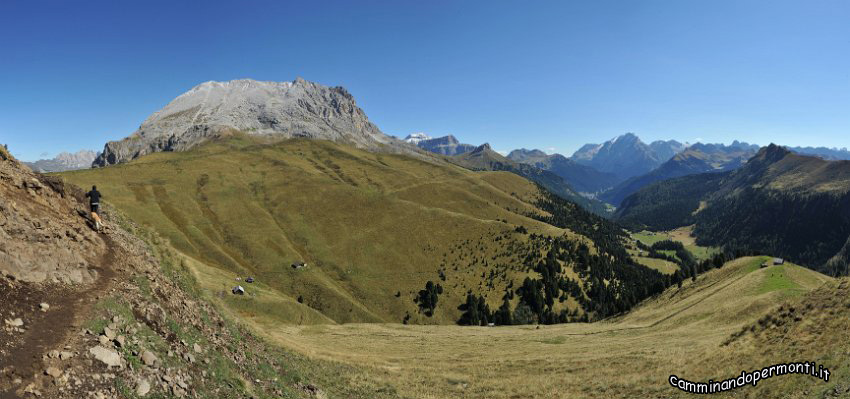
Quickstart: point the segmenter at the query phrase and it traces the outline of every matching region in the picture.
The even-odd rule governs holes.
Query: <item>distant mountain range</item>
[[[644,175],[633,177],[621,183],[601,195],[600,199],[614,205],[619,206],[623,199],[644,187],[655,182],[677,177],[701,173],[720,172],[736,169],[743,165],[749,158],[756,154],[758,146],[736,141],[728,146],[721,144],[706,144],[698,143],[688,147],[654,170]]]
[[[611,187],[621,180],[616,175],[599,171],[592,167],[580,164],[575,161],[558,154],[554,154],[550,155],[540,150],[536,150],[519,149],[511,152],[506,158],[519,163],[529,164],[545,170],[551,171],[561,177],[567,182],[576,190],[583,193],[597,193]]]
[[[787,147],[787,149],[793,152],[806,155],[816,156],[826,160],[850,160],[850,151],[846,148],[837,149],[839,148],[815,147]]]
[[[485,143],[471,151],[460,155],[446,158],[451,162],[472,170],[505,171],[509,171],[524,177],[541,185],[554,194],[582,205],[584,208],[601,215],[606,215],[611,212],[603,203],[580,195],[570,184],[557,174],[526,163],[515,162],[492,150],[489,144]]]
[[[831,275],[847,275],[850,252],[850,161],[828,161],[817,157],[796,154],[783,147],[771,145],[761,149],[740,168],[726,172],[691,175],[657,182],[642,189],[625,199],[615,215],[616,220],[631,228],[661,230],[695,224],[694,232],[702,245],[723,246],[730,250],[775,254]]]
[[[650,184],[667,179],[705,172],[721,172],[741,167],[755,152],[757,146],[735,141],[731,145],[697,144],[689,146],[675,140],[660,140],[646,144],[631,132],[599,144],[586,144],[570,157],[534,150],[518,149],[503,157],[490,149],[462,143],[452,135],[434,138],[422,133],[411,134],[402,140],[383,134],[357,105],[352,95],[343,87],[330,87],[300,79],[289,82],[263,82],[246,79],[223,82],[205,82],[179,96],[144,121],[136,132],[124,139],[107,143],[102,153],[95,157],[90,165],[103,166],[125,162],[146,154],[163,151],[185,151],[213,138],[242,134],[274,138],[301,137],[328,140],[378,152],[402,153],[435,162],[443,162],[440,156],[461,157],[450,162],[488,170],[508,170],[541,184],[557,194],[579,202],[597,212],[603,212],[601,203],[586,198],[597,198],[618,206],[627,197]],[[46,172],[81,168],[88,163],[92,153],[64,154],[53,160],[43,160],[32,164],[33,169]],[[790,148],[799,153],[812,154],[828,159],[850,159],[847,149],[807,148]],[[485,153],[483,164],[472,162]]]
[[[656,141],[648,145],[643,142],[633,133],[628,133],[601,144],[589,144],[585,145],[575,152],[571,158],[575,162],[592,167],[600,171],[613,174],[622,180],[647,173],[656,168],[678,153],[685,149],[686,145],[675,140],[663,141]]]
[[[404,141],[415,145],[424,150],[434,153],[450,156],[463,154],[474,150],[476,146],[469,144],[460,143],[453,135],[449,135],[437,138],[433,138],[423,133],[414,133],[406,137]]]
[[[33,171],[42,173],[57,172],[90,168],[94,160],[98,154],[90,150],[82,150],[74,153],[62,152],[55,157],[50,159],[41,159],[34,162],[23,162]]]
[[[617,206],[628,196],[644,187],[657,181],[694,174],[726,171],[738,168],[758,151],[759,146],[735,140],[730,145],[697,143],[690,145],[673,140],[659,140],[646,144],[634,133],[628,133],[601,144],[585,144],[569,158],[559,154],[548,154],[538,149],[517,149],[507,154],[507,159],[518,163],[531,165],[541,169],[550,171],[564,179],[574,190],[586,197],[598,199]],[[412,133],[403,140],[427,151],[443,155],[458,155],[467,153],[475,149],[474,145],[462,143],[453,135],[434,138],[424,133]],[[850,153],[846,149],[812,148],[792,147],[791,151],[819,156],[826,159],[850,159]]]

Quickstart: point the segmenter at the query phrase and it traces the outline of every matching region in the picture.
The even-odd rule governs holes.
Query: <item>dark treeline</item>
[[[642,249],[648,252],[649,257],[666,260],[677,264],[684,269],[691,269],[697,264],[697,260],[695,258],[684,246],[681,242],[669,240],[664,240],[655,243],[651,246],[647,246],[639,241],[637,241],[637,246]],[[675,255],[671,256],[661,251],[674,251]]]
[[[614,216],[615,220],[623,226],[634,231],[646,230],[657,231],[670,230],[683,226],[693,224],[695,219],[694,211],[699,208],[701,200],[710,193],[717,191],[723,179],[728,176],[730,172],[692,175],[658,182],[646,187],[624,199]]]
[[[613,218],[623,225],[634,230],[648,229],[658,231],[696,224],[694,231],[700,245],[721,247],[727,252],[763,253],[781,257],[831,276],[848,276],[850,257],[850,195],[846,194],[781,191],[762,187],[754,188],[752,183],[738,184],[733,192],[728,187],[720,190],[733,172],[693,175],[655,183],[627,198]],[[704,208],[696,212],[702,201],[706,201]]]
[[[694,231],[700,245],[721,246],[728,250],[742,249],[746,251],[775,255],[832,276],[848,275],[847,243],[850,236],[850,195],[783,193],[747,187],[735,195],[716,200],[698,214],[697,224]]]

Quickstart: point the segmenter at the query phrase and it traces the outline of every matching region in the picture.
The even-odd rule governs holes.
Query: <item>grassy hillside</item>
[[[213,142],[189,152],[153,154],[123,165],[61,174],[66,179],[85,188],[97,184],[105,200],[117,206],[135,220],[156,230],[192,263],[205,287],[229,298],[226,304],[248,316],[262,314],[286,323],[400,322],[450,324],[459,320],[468,293],[482,298],[492,310],[503,304],[504,293],[518,287],[526,277],[539,275],[533,268],[557,244],[563,268],[555,278],[591,279],[594,273],[574,274],[572,262],[581,262],[585,268],[599,255],[592,240],[544,221],[551,213],[538,207],[542,198],[538,186],[510,172],[474,171],[446,163],[432,163],[405,156],[370,153],[324,141],[288,140],[270,145],[239,137],[227,141]],[[551,311],[582,314],[579,303],[583,300],[587,309],[594,309],[582,294],[583,285],[579,283],[577,292],[562,295]],[[443,287],[432,316],[428,316],[415,301],[429,280]],[[570,211],[586,223],[609,223],[578,208]],[[230,297],[229,290],[238,283],[248,288],[248,296]],[[563,252],[582,244],[588,252],[580,257]],[[598,286],[593,295],[607,294],[622,285],[611,285],[608,290]],[[290,265],[300,260],[309,266],[296,270]],[[252,284],[237,281],[250,275],[257,280]],[[618,276],[602,271],[610,283]],[[511,304],[515,307],[519,299],[511,295]],[[590,233],[594,228],[580,227]]]
[[[698,380],[740,375],[741,369],[753,369],[798,358],[791,343],[759,341],[756,345],[728,345],[730,338],[784,304],[808,301],[812,290],[836,285],[831,278],[795,265],[759,268],[766,256],[735,260],[677,288],[673,287],[622,317],[598,323],[575,323],[551,326],[520,326],[489,328],[363,324],[279,327],[258,319],[253,326],[266,334],[269,339],[318,359],[330,359],[357,366],[364,374],[395,386],[401,396],[419,398],[529,398],[533,397],[576,398],[691,397],[670,387],[666,378],[671,374]],[[826,384],[806,376],[774,378],[759,385],[735,390],[737,397],[780,397],[831,391],[841,379]],[[833,341],[818,351],[809,352],[806,360],[821,361],[848,376],[848,359],[827,358],[828,354],[840,351],[844,342]],[[837,328],[822,334],[841,333]]]
[[[203,294],[221,306],[226,316],[246,325],[267,340],[299,353],[317,364],[332,364],[346,374],[340,393],[350,386],[379,389],[387,396],[419,398],[469,397],[516,398],[573,398],[687,397],[666,384],[670,373],[694,380],[734,376],[742,370],[801,359],[822,362],[836,372],[837,381],[850,377],[850,364],[838,355],[846,350],[846,333],[836,320],[820,333],[840,340],[817,339],[804,318],[786,330],[762,330],[764,316],[814,301],[836,286],[835,280],[792,264],[759,268],[766,257],[743,258],[684,281],[643,302],[627,314],[595,323],[493,327],[446,326],[457,321],[467,292],[484,296],[491,309],[498,307],[508,286],[549,273],[553,264],[562,266],[559,276],[577,282],[580,295],[556,299],[555,310],[580,308],[580,301],[603,292],[614,305],[632,291],[609,291],[602,288],[629,287],[641,281],[621,281],[616,271],[626,269],[646,277],[655,273],[622,260],[627,250],[617,242],[629,238],[600,218],[590,216],[578,207],[548,202],[535,185],[511,173],[475,172],[450,165],[436,165],[401,156],[376,155],[325,142],[292,140],[270,146],[238,140],[210,144],[193,152],[152,155],[122,166],[63,174],[68,180],[85,185],[98,184],[106,199],[167,237],[182,265],[191,272]],[[799,376],[780,378],[734,392],[740,397],[776,397],[778,393],[830,393],[837,385]],[[413,298],[429,279],[445,287],[432,318],[419,313]],[[257,277],[245,296],[231,296],[228,289],[249,274]],[[846,308],[843,304],[823,311],[846,323]],[[789,331],[802,331],[812,338],[795,345]],[[597,269],[581,267],[590,259],[612,259]],[[308,268],[295,271],[288,265],[295,259],[307,261]],[[403,325],[398,322],[409,313],[411,322],[427,325]],[[554,227],[572,222],[574,232]]]

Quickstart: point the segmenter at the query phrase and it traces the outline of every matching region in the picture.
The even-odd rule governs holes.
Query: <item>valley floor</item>
[[[783,301],[799,301],[803,293],[836,283],[830,278],[794,265],[759,268],[765,257],[739,259],[685,283],[682,288],[674,287],[618,319],[589,324],[579,323],[548,326],[476,327],[444,326],[418,326],[394,324],[363,324],[282,326],[270,318],[243,313],[239,317],[271,341],[314,358],[352,365],[363,371],[363,380],[377,386],[393,386],[402,397],[429,398],[469,397],[473,398],[585,398],[686,396],[667,384],[671,373],[695,381],[736,377],[743,369],[750,370],[783,362],[821,359],[798,359],[802,350],[791,345],[766,347],[760,344],[724,345],[732,335],[774,309]],[[818,392],[831,386],[810,377],[786,376],[776,378],[758,386],[739,388],[735,394],[747,397],[795,397],[802,392],[798,384],[805,384]],[[837,372],[842,366],[846,379],[848,360],[831,365]]]

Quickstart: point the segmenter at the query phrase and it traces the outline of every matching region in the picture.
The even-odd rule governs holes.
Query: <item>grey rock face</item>
[[[667,140],[669,141],[658,140],[649,144],[650,149],[656,154],[656,158],[661,162],[665,162],[686,149],[688,146],[675,140]]]
[[[298,78],[292,82],[261,82],[247,79],[224,82],[207,82],[197,86],[173,100],[161,110],[148,117],[136,132],[122,140],[107,143],[102,153],[93,161],[93,166],[103,166],[125,162],[146,154],[163,151],[182,151],[187,150],[210,139],[238,132],[260,135],[274,135],[286,138],[293,137],[303,137],[329,140],[351,144],[361,148],[371,149],[393,141],[370,122],[365,114],[357,105],[352,95],[342,87],[328,87]]]
[[[49,176],[37,175],[23,166],[16,160],[0,151],[0,238],[0,273],[11,275],[20,280],[37,283],[42,282],[85,283],[94,281],[98,273],[92,266],[100,262],[107,247],[86,224],[86,218],[79,216],[88,214],[82,190],[65,184],[61,179]]]

